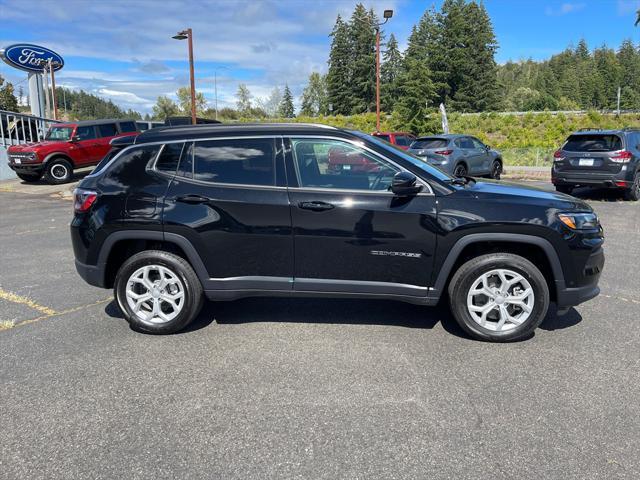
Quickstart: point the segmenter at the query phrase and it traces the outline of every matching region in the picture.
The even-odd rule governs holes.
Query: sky
[[[56,84],[73,89],[82,89],[112,100],[123,108],[149,113],[159,94],[174,97],[178,87],[188,85],[187,42],[174,40],[170,37],[188,26],[193,29],[197,91],[203,92],[210,106],[214,106],[216,82],[219,108],[235,105],[235,93],[239,83],[245,83],[255,98],[266,98],[276,85],[281,89],[287,84],[298,99],[312,71],[326,72],[330,41],[329,34],[338,14],[349,17],[357,1],[329,0],[201,0],[187,1],[165,0],[111,0],[107,2],[68,0],[0,0],[0,47],[22,42],[34,43],[54,50],[64,58],[65,66],[56,76]],[[498,63],[528,58],[545,59],[584,38],[592,49],[605,44],[616,49],[626,37],[640,44],[640,27],[634,27],[635,13],[640,7],[640,0],[483,0],[492,19],[499,46],[496,59]],[[381,16],[384,9],[394,9],[394,16],[384,27],[384,34],[394,33],[403,49],[413,26],[425,10],[433,5],[439,8],[441,0],[371,0],[362,2]],[[0,75],[27,90],[26,74],[0,62]]]

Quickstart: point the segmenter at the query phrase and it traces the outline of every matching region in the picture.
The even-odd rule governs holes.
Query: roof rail
[[[600,128],[587,127],[585,128],[581,128],[577,130],[577,132],[590,131],[601,131],[604,129]]]

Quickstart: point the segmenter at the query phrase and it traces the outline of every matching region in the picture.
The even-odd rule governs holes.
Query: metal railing
[[[8,111],[0,110],[0,142],[2,146],[14,145],[40,141],[43,139],[49,126],[54,123],[59,123],[55,120],[31,115]]]

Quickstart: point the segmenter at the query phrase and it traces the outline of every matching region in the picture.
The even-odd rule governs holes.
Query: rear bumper
[[[79,262],[76,258],[75,262],[75,266],[78,273],[88,284],[98,287],[102,288],[106,288],[105,283],[105,270],[104,266],[89,265]]]
[[[595,172],[588,172],[576,170],[557,171],[552,167],[552,183],[555,185],[576,185],[609,188],[629,188],[633,182],[634,172],[632,171],[623,170],[617,173]]]

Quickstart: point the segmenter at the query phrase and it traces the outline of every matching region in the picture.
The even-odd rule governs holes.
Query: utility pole
[[[620,114],[620,110],[621,96],[621,88],[619,85],[617,92],[617,115],[619,118]]]
[[[384,22],[376,25],[376,131],[380,132],[380,27],[386,23],[393,15],[393,10],[384,10],[383,14]]]

